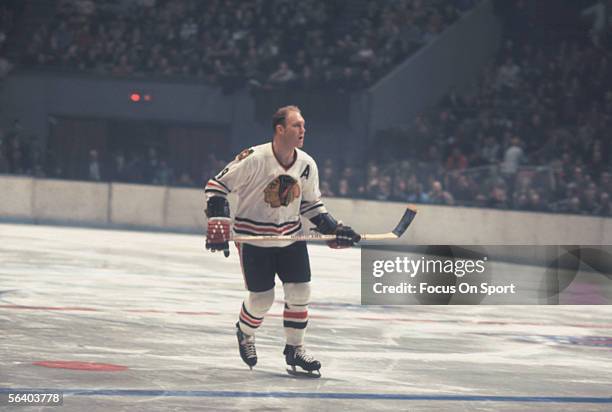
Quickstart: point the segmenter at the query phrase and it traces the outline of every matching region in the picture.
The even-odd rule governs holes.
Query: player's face
[[[286,144],[294,148],[301,148],[303,147],[305,131],[305,121],[300,113],[295,111],[290,111],[287,116],[285,120],[285,126],[284,128],[283,139]]]

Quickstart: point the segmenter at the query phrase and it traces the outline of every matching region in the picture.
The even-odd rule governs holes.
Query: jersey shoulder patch
[[[254,150],[253,148],[249,148],[244,150],[237,155],[235,159],[236,161],[240,161],[244,159],[250,155],[254,152]]]

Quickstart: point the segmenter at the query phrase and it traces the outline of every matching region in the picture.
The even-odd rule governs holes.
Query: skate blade
[[[286,368],[288,374],[297,378],[312,379],[316,379],[321,378],[321,374],[319,370],[313,371],[309,371],[311,372],[305,371],[295,370],[287,368],[287,370]]]

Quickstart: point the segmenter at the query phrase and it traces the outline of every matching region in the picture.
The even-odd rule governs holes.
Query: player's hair
[[[272,124],[274,133],[276,130],[276,126],[280,124],[281,125],[286,126],[285,120],[287,116],[290,111],[295,111],[301,114],[301,110],[297,106],[293,105],[290,105],[279,108],[272,117]]]

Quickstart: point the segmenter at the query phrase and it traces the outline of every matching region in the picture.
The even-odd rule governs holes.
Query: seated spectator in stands
[[[488,207],[503,209],[508,208],[508,198],[506,189],[503,185],[497,184],[492,186],[490,193],[489,192]]]
[[[386,201],[391,200],[392,195],[391,182],[392,180],[390,176],[383,176],[380,180],[377,189],[378,189],[374,197],[377,200]]]
[[[371,71],[367,69],[362,69],[357,80],[357,85],[360,89],[364,89],[369,87],[373,82]]]
[[[509,89],[516,89],[519,85],[519,77],[521,70],[519,66],[513,61],[512,57],[508,56],[503,64],[499,67],[497,75],[497,87],[502,90]]]
[[[336,173],[334,169],[333,164],[325,162],[321,171],[320,178],[323,182],[324,181],[332,182],[336,176]]]
[[[314,75],[310,66],[306,65],[302,69],[301,74],[297,78],[295,82],[296,87],[301,90],[307,91],[311,91],[316,89],[318,85],[318,80]]]
[[[423,203],[427,203],[428,199],[427,194],[423,190],[423,186],[419,182],[415,174],[411,174],[406,181],[406,200],[409,202]]]
[[[268,84],[274,87],[279,87],[287,84],[295,79],[296,77],[295,73],[291,70],[286,61],[282,61],[279,65],[277,70],[270,75],[268,79]]]
[[[428,193],[429,203],[443,205],[454,205],[454,200],[451,194],[444,190],[440,181],[434,180],[431,185],[431,191]]]
[[[431,144],[428,148],[426,153],[423,159],[425,162],[433,164],[437,164],[441,161],[442,157],[438,148],[435,144]]]
[[[369,180],[367,185],[366,192],[366,196],[368,199],[381,200],[389,200],[391,196],[391,178],[388,176],[378,176]]]
[[[513,208],[517,210],[528,210],[529,208],[529,200],[528,196],[526,192],[517,192],[519,193],[515,193],[513,204]]]
[[[584,188],[587,183],[588,178],[584,175],[582,167],[576,166],[573,170],[573,172],[570,178],[570,182],[571,181],[579,188]]]
[[[477,187],[475,183],[472,179],[467,176],[463,174],[459,174],[453,181],[452,186],[452,192],[454,199],[462,203],[467,203],[472,202],[477,192]]]
[[[611,173],[607,172],[603,172],[600,177],[600,182],[599,186],[601,191],[609,194],[612,193],[612,177]]]
[[[566,204],[564,211],[568,213],[577,214],[581,214],[581,205],[580,198],[577,196],[573,196],[575,197],[570,198]]]
[[[408,193],[408,185],[406,180],[402,178],[396,178],[391,190],[391,195],[390,200],[395,201],[405,202],[409,201],[408,198],[409,194]]]
[[[113,66],[112,71],[113,76],[126,76],[132,74],[134,70],[133,66],[129,63],[127,54],[122,54],[119,59],[119,62]]]
[[[597,209],[595,210],[595,214],[600,216],[607,217],[612,217],[612,202],[610,196],[607,192],[602,192],[599,199],[599,203]]]
[[[195,183],[189,172],[185,171],[183,171],[180,175],[176,183],[178,186],[187,187],[194,187]]]
[[[589,214],[596,214],[596,212],[599,208],[597,188],[595,184],[591,182],[583,191],[581,201],[581,207],[582,211],[586,212]]]
[[[408,186],[406,201],[413,203],[430,203],[429,195],[423,190],[423,185],[419,183],[415,184],[417,185],[412,186]]]
[[[496,164],[499,162],[500,154],[500,147],[499,145],[493,136],[487,136],[484,141],[484,145],[480,148],[480,156],[482,160],[485,164]]]
[[[345,166],[342,171],[341,174],[341,178],[347,180],[349,187],[349,191],[354,191],[354,188],[358,186],[358,180],[353,168],[350,166]]]
[[[468,167],[468,163],[466,156],[461,152],[460,148],[455,146],[452,150],[446,161],[446,166],[447,170],[462,170]]]
[[[528,193],[528,205],[527,209],[531,211],[535,211],[539,212],[548,211],[549,209],[548,205],[544,201],[539,193],[535,189],[531,189]]]
[[[340,197],[355,197],[354,193],[351,189],[351,187],[349,183],[349,180],[345,178],[341,178],[338,182],[338,189],[337,196]]]
[[[174,172],[172,168],[170,168],[166,161],[167,160],[159,160],[159,165],[152,182],[153,184],[158,185],[168,186],[174,183]]]
[[[358,84],[359,80],[354,73],[354,70],[350,67],[344,67],[341,77],[337,80],[337,89],[342,92],[349,92],[356,89]]]
[[[336,196],[336,195],[332,189],[329,181],[321,181],[320,188],[321,196],[328,197],[332,197]]]

